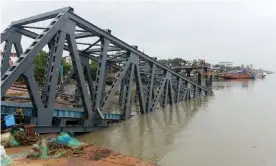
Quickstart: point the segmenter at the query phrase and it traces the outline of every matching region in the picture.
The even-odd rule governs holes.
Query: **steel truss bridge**
[[[35,130],[40,133],[55,132],[60,132],[66,130],[70,130],[73,132],[89,132],[101,127],[107,126],[107,119],[118,118],[127,119],[131,117],[132,93],[132,87],[136,87],[136,96],[139,102],[140,113],[143,114],[153,111],[159,103],[162,108],[167,104],[179,103],[189,99],[204,95],[212,95],[212,91],[204,82],[205,78],[202,78],[200,84],[191,80],[189,76],[177,73],[170,68],[158,62],[156,58],[151,57],[139,51],[137,46],[130,45],[112,35],[110,30],[105,30],[96,26],[75,14],[72,7],[67,7],[13,22],[1,35],[1,43],[5,42],[4,51],[1,68],[1,97],[5,96],[6,92],[19,77],[23,77],[29,94],[31,103],[24,103],[20,105],[24,110],[24,114],[29,116],[29,123],[35,125]],[[54,104],[59,93],[69,81],[73,75],[76,80],[75,102],[81,102],[82,108],[67,108],[55,107]],[[34,76],[34,70],[33,59],[45,46],[49,48],[49,51],[42,90],[40,90]],[[65,76],[63,80],[59,84],[59,72],[62,61],[62,56],[64,51],[68,51],[72,61],[72,68]],[[121,112],[118,117],[108,113],[108,107],[116,92],[116,87],[120,87],[119,97]],[[115,68],[119,71],[109,91],[106,92],[106,87],[107,71],[111,68]],[[2,115],[14,112],[19,103],[13,102],[1,101]],[[89,60],[98,61],[98,66],[96,80],[92,80],[91,74],[89,68]],[[9,66],[9,60],[12,46],[14,46],[19,59],[11,66]],[[22,50],[21,40],[23,35],[24,36],[34,40],[26,50]],[[26,25],[51,19],[51,23],[46,27],[35,27]],[[90,38],[96,39],[96,42],[80,43],[76,40]],[[43,31],[39,35],[29,29],[40,29]],[[78,49],[80,45],[86,45],[86,49]],[[76,121],[75,125],[66,125],[71,121]]]

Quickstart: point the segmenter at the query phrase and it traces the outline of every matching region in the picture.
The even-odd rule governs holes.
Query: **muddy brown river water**
[[[140,158],[164,166],[276,166],[276,134],[275,130],[276,122],[276,102],[275,98],[276,88],[276,75],[268,75],[266,79],[248,80],[241,80],[218,82],[214,82],[213,88],[215,96],[203,98],[186,102],[182,104],[157,109],[156,111],[145,115],[137,115],[125,122],[114,124],[110,127],[99,131],[80,136],[80,139],[88,143],[94,143],[103,147],[118,151],[128,155]],[[133,105],[133,113],[137,108]]]

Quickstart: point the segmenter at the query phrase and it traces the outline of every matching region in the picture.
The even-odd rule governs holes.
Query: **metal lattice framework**
[[[75,98],[76,102],[81,102],[83,108],[84,114],[77,127],[71,130],[81,132],[88,131],[92,131],[96,125],[105,125],[104,114],[107,110],[110,102],[116,91],[116,87],[120,87],[120,94],[119,101],[122,114],[125,118],[129,118],[132,102],[132,92],[131,87],[136,85],[136,98],[138,99],[141,113],[154,111],[158,103],[163,107],[169,102],[169,104],[178,103],[200,95],[212,94],[211,90],[205,86],[204,81],[201,81],[201,85],[194,82],[188,77],[175,72],[170,68],[161,64],[154,58],[148,56],[138,50],[137,46],[132,46],[113,36],[110,30],[103,30],[74,14],[71,7],[64,8],[41,14],[17,21],[13,22],[1,35],[1,43],[5,42],[4,52],[1,69],[1,95],[4,96],[6,92],[19,77],[23,76],[27,84],[27,87],[34,110],[31,122],[41,129],[42,132],[53,131],[61,131],[61,126],[66,127],[66,121],[70,119],[66,117],[59,118],[58,127],[53,126],[53,116],[54,105],[57,95],[74,75],[77,83],[76,94]],[[49,49],[47,68],[45,72],[44,84],[41,93],[35,80],[34,75],[33,58],[47,45]],[[62,61],[62,55],[64,50],[68,51],[72,60],[72,68],[65,76],[63,81],[58,85],[59,73],[59,68]],[[109,91],[105,91],[107,72],[109,68],[116,68],[120,70]],[[38,34],[26,29],[35,28],[25,25],[49,19],[53,19],[47,27],[42,28],[42,33]],[[96,80],[92,80],[89,68],[89,60],[98,61],[98,68]],[[12,45],[14,45],[19,59],[12,66],[8,66]],[[33,43],[23,52],[21,44],[22,35],[33,39]],[[92,43],[82,43],[76,40],[84,38],[97,38],[96,42]],[[87,49],[77,49],[80,44],[88,45]],[[113,52],[117,52],[117,54],[110,54]]]

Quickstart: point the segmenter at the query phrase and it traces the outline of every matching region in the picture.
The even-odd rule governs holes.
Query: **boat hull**
[[[236,75],[232,74],[234,75],[230,74],[224,74],[226,75],[221,75],[222,78],[227,79],[255,79],[256,76],[254,75],[248,75],[250,74],[246,75]]]

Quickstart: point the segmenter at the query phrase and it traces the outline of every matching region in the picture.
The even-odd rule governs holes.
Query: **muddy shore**
[[[55,165],[62,166],[117,166],[154,166],[154,164],[149,162],[144,161],[136,158],[124,155],[120,153],[115,152],[108,149],[102,148],[95,145],[86,145],[85,150],[85,154],[80,156],[71,156],[62,158],[54,159],[31,159],[25,158],[27,157],[23,155],[16,157],[14,157],[11,166],[57,166]],[[8,155],[11,156],[19,154],[26,154],[31,150],[31,146],[23,146],[25,147],[21,147],[5,148],[5,149]]]

